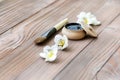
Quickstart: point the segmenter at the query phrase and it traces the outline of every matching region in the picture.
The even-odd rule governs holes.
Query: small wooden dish
[[[68,25],[67,23],[63,29],[62,28],[62,33],[68,37],[68,39],[75,40],[83,39],[85,37],[86,33],[85,32],[79,23],[68,23]]]
[[[82,39],[87,35],[91,36],[92,37],[97,37],[97,34],[95,30],[89,25],[82,23],[81,24],[77,23],[69,23],[67,24],[66,24],[62,30],[62,33],[68,37],[68,39],[76,40],[81,39]]]

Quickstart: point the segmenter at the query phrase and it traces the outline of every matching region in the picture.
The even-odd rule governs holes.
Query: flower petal
[[[58,35],[56,35],[54,41],[55,41],[55,45],[59,48],[58,49],[62,50],[66,48],[68,45],[68,40],[67,36],[63,35],[64,36]]]
[[[48,52],[50,53],[47,53],[45,61],[54,61],[56,59],[57,55],[57,49],[55,48],[50,51]]]
[[[91,24],[94,25],[100,25],[100,21],[98,21],[94,15],[89,12],[88,13],[82,12],[77,16],[78,18],[77,23],[85,22],[84,23],[89,25]]]
[[[54,52],[54,54],[57,54],[58,50],[58,48],[55,44],[54,46],[53,44],[52,49]]]
[[[55,55],[51,58],[46,58],[45,61],[47,61],[51,62],[56,60],[57,56],[58,55]]]
[[[58,43],[57,42],[62,38],[62,36],[58,34],[58,35],[55,36],[54,42]]]
[[[86,16],[86,13],[84,12],[82,12],[76,17],[81,18],[82,18]]]
[[[54,61],[57,57],[57,52],[58,50],[56,46],[50,46],[52,47],[48,46],[45,46],[43,51],[44,52],[40,53],[40,57],[45,58],[45,61],[51,61],[49,62]]]
[[[46,54],[45,53],[41,53],[39,54],[41,58],[46,58]]]
[[[44,54],[45,53],[49,53],[47,52],[52,48],[49,46],[45,46],[43,49]]]

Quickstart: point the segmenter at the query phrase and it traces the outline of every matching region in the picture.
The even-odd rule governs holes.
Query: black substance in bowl
[[[80,24],[78,23],[69,23],[65,25],[66,28],[70,30],[82,30],[82,28]]]

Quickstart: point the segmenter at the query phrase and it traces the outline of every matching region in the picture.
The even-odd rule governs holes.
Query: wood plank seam
[[[100,69],[101,70],[98,70],[93,78],[93,80],[95,79],[98,80],[97,76],[107,63],[113,56],[119,49],[120,47],[120,45],[114,52],[103,65]]]
[[[91,42],[86,45],[83,49],[83,50],[82,49],[79,53],[81,52],[93,41],[91,39]],[[77,54],[70,62],[70,63],[67,64],[69,65],[74,58],[80,54]],[[66,68],[67,66],[67,65],[65,66]],[[62,71],[61,69],[60,73]],[[93,40],[94,40],[94,39],[93,38]],[[63,67],[63,69],[64,69],[64,68]]]
[[[88,45],[89,45],[89,44],[88,43]]]
[[[99,73],[103,68],[106,64],[117,51],[119,50],[120,46],[114,51],[114,52],[106,61],[99,70],[98,70],[93,78],[93,80],[95,79],[98,80],[97,77],[97,76]]]
[[[91,44],[94,40],[93,38],[80,52],[67,64],[57,75],[52,79],[55,80],[55,79],[57,76],[58,75],[71,63],[78,55],[80,55],[81,52],[85,50],[84,49],[88,46],[90,45],[88,44]],[[114,22],[114,21],[119,15],[120,17],[120,13],[116,16],[115,17],[112,21],[111,19],[111,22],[110,21],[107,25],[108,27],[111,23],[112,25],[112,22]],[[101,31],[99,31],[101,32],[97,34],[99,35],[105,30],[103,30]],[[107,27],[103,29],[109,28]],[[116,51],[114,53],[118,50],[116,48]],[[113,53],[111,56],[111,58],[113,54],[114,55]],[[107,60],[108,61],[110,58]],[[105,61],[105,63],[104,66],[106,63]]]
[[[5,32],[0,33],[0,35],[6,32],[10,29],[13,28],[23,22],[37,14],[42,11],[42,9],[44,9],[54,4],[60,0],[58,0],[54,1],[53,3],[51,3],[43,8],[38,11],[35,13],[24,19],[15,25],[4,31]],[[53,8],[51,11],[54,10]],[[64,2],[63,1],[63,3],[64,3]],[[62,3],[61,2],[61,4],[62,4]],[[50,12],[50,11],[49,10],[49,12]]]
[[[49,13],[50,11],[45,14],[43,16]],[[62,1],[61,5],[63,3]],[[54,10],[53,8],[52,10]],[[59,6],[58,5],[58,7],[59,7]]]
[[[117,43],[119,42],[118,40]],[[112,53],[114,53],[113,51]],[[116,49],[115,50],[116,52]],[[81,74],[81,76],[82,76],[82,75]]]
[[[56,75],[53,79],[54,80],[55,80],[55,79],[57,76],[58,75],[71,63],[78,55],[81,55],[79,53],[81,53],[90,43],[94,40],[91,40],[81,51],[72,59],[71,60],[61,71],[57,74]]]
[[[3,10],[0,10],[0,16],[4,15],[5,13],[5,12],[9,12],[9,11],[14,9],[15,7],[14,6],[18,3],[22,1],[20,0],[17,1],[19,2],[15,2],[11,4],[13,5],[7,6],[8,7],[4,9],[8,10],[11,6],[13,8],[8,11],[7,11],[3,12],[5,11]],[[2,7],[0,7],[0,9],[4,8]],[[1,13],[2,11],[2,15]]]
[[[110,25],[116,18],[120,16],[120,11],[119,13],[116,17],[115,15],[115,18],[112,19],[114,20],[110,20],[112,21],[107,24]]]

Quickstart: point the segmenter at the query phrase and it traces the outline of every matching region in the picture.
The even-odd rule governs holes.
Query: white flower
[[[85,22],[84,23],[89,25],[91,24],[92,25],[100,25],[101,24],[100,21],[98,21],[94,15],[89,12],[89,13],[82,12],[77,16],[78,18],[77,23]]]
[[[45,61],[50,61],[51,62],[55,60],[56,60],[57,56],[58,49],[56,48],[58,47],[52,46],[53,47],[47,46],[45,47],[44,48],[42,53],[40,53],[40,57],[45,58]]]
[[[63,35],[64,36],[58,35],[56,35],[54,40],[55,44],[58,48],[58,49],[62,50],[68,47],[68,40],[67,36]]]

